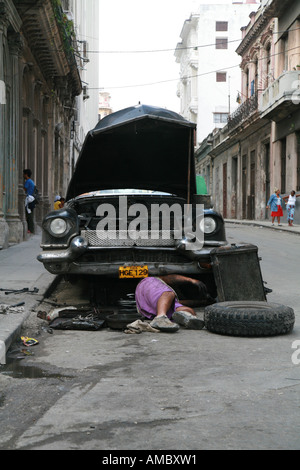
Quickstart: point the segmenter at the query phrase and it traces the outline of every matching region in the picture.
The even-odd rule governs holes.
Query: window
[[[228,49],[228,38],[216,38],[216,40],[215,45],[216,49]]]
[[[225,72],[216,72],[216,82],[226,82],[227,78],[227,73]]]
[[[224,21],[216,21],[216,31],[228,31],[228,22]]]
[[[228,115],[228,113],[213,113],[213,122],[216,123],[220,123],[224,124],[227,123]]]

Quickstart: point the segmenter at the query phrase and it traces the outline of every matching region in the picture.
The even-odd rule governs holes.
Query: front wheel
[[[228,301],[214,304],[206,307],[204,311],[204,320],[207,330],[219,334],[235,336],[272,336],[276,335],[287,334],[291,332],[293,328],[295,320],[294,312],[292,308],[283,305],[261,301]]]

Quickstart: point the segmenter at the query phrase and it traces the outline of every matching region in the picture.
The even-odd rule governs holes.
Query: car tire
[[[249,337],[260,336],[270,336],[286,334],[290,333],[293,328],[295,320],[295,315],[293,309],[289,307],[280,304],[270,303],[263,301],[229,301],[213,304],[206,307],[204,311],[204,317],[205,327],[211,332],[219,334],[234,336],[245,336]]]

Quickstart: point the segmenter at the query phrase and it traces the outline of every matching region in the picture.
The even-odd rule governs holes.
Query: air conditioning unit
[[[83,100],[89,99],[88,91],[88,87],[86,86],[84,86],[83,89]]]

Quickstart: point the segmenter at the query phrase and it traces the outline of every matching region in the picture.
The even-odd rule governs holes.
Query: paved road
[[[299,425],[300,366],[292,363],[293,341],[300,340],[298,289],[300,244],[299,236],[261,228],[229,225],[227,230],[230,243],[241,241],[258,244],[262,263],[263,278],[274,291],[269,296],[268,301],[287,304],[295,309],[296,325],[291,335],[266,338],[236,338],[212,334],[207,331],[180,331],[174,335],[146,333],[131,335],[106,329],[97,332],[55,331],[52,335],[45,331],[39,336],[40,344],[34,348],[35,355],[18,362],[18,367],[0,374],[0,449],[94,449],[111,451],[146,450],[180,450],[189,454],[193,450],[212,449],[300,449]],[[37,318],[33,313],[24,330],[30,335],[36,332]]]
[[[227,234],[228,242],[235,241],[242,241],[255,244],[259,247],[259,255],[262,259],[261,264],[263,279],[267,282],[267,286],[273,289],[273,293],[268,296],[268,300],[288,305],[292,307],[300,315],[299,289],[300,265],[299,267],[300,251],[300,237],[291,233],[267,229],[257,226],[243,226],[236,224],[227,224]]]

